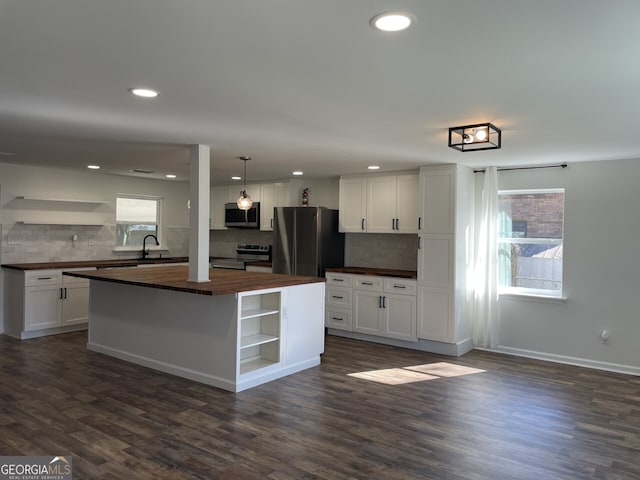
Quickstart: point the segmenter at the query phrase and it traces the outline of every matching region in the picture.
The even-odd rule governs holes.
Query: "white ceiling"
[[[0,0],[0,153],[0,162],[84,169],[89,162],[103,165],[102,172],[125,174],[132,168],[153,169],[157,178],[175,172],[183,181],[188,175],[188,144],[211,144],[212,179],[217,184],[242,171],[241,154],[254,157],[248,165],[248,180],[286,178],[296,168],[315,178],[365,172],[368,164],[379,164],[383,171],[401,170],[431,163],[462,163],[470,166],[543,164],[561,162],[640,158],[640,144],[637,140],[640,123],[640,27],[640,1],[636,0],[269,0]],[[447,127],[490,121],[503,130],[503,149],[463,154],[447,147]],[[371,17],[383,11],[408,11],[418,19],[408,31],[392,34],[375,31],[368,25]],[[161,97],[150,101],[130,96],[128,88],[143,85],[161,90]]]

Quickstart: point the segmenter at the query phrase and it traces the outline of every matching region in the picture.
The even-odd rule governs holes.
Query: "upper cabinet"
[[[349,177],[340,179],[340,232],[395,233],[418,233],[419,191],[418,174],[404,174],[402,175],[390,175],[363,177]]]
[[[279,182],[260,184],[248,184],[246,190],[254,202],[260,202],[260,231],[273,231],[273,215],[274,207],[299,205],[299,200],[301,193],[302,181],[293,179]],[[225,203],[235,203],[244,187],[240,183],[228,186],[215,186],[211,188],[211,194],[210,229],[225,230]]]
[[[301,199],[302,181],[293,179],[284,181],[266,184],[261,185],[260,223],[261,222],[260,230],[265,231],[272,231],[274,219],[274,207],[284,207],[300,205]]]
[[[421,198],[420,205],[419,232],[427,234],[451,234],[455,232],[456,205],[455,201],[456,189],[456,169],[451,166],[424,167],[420,174],[420,194]]]

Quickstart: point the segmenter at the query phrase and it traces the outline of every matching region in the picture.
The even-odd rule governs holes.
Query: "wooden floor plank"
[[[75,479],[232,479],[236,480],[345,479],[525,480],[640,479],[640,377],[630,376],[478,351],[454,358],[329,336],[320,366],[235,394],[86,351],[86,332],[73,333],[21,341],[0,335],[0,455],[39,455],[72,454]]]

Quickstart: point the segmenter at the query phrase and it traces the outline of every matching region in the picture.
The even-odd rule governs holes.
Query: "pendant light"
[[[244,188],[241,192],[241,194],[237,201],[237,205],[240,210],[245,210],[245,211],[250,209],[253,203],[253,201],[246,191],[246,162],[252,159],[248,156],[240,156],[238,158],[244,161],[244,177],[243,175],[244,183]]]

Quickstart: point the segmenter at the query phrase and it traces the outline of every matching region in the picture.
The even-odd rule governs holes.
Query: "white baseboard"
[[[554,354],[502,346],[499,346],[495,349],[489,349],[476,347],[477,349],[491,352],[500,353],[529,358],[583,367],[620,373],[640,376],[640,367],[598,361],[587,359]]]

